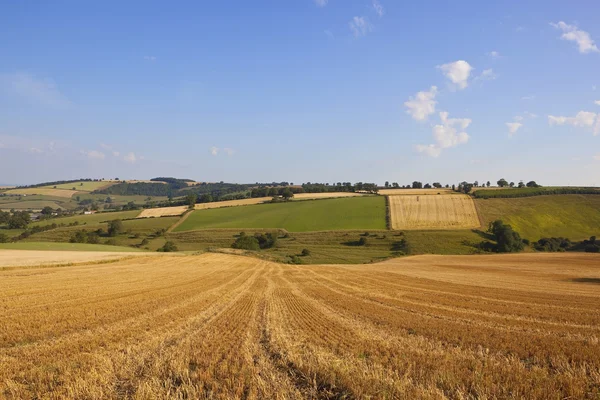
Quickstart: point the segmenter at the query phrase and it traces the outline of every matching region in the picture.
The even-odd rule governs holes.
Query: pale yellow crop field
[[[188,206],[178,206],[176,207],[167,207],[157,208],[145,209],[135,218],[148,218],[170,216],[177,216],[181,215],[188,210]]]
[[[408,257],[377,264],[345,266],[329,265],[301,266],[279,264],[253,258],[209,253],[198,256],[153,256],[133,258],[112,263],[66,267],[26,268],[0,271],[0,399],[98,399],[102,398],[161,399],[398,399],[596,399],[600,394],[600,266],[597,255],[578,253],[474,256]]]
[[[70,198],[78,192],[77,190],[57,189],[45,187],[40,187],[38,188],[32,188],[14,189],[6,191],[5,193],[11,195],[44,195],[57,197]]]
[[[238,200],[223,201],[217,202],[205,203],[195,204],[195,210],[210,209],[216,208],[231,207],[249,205],[261,204],[272,200],[272,197],[263,197],[259,198],[253,198]]]
[[[433,188],[431,189],[383,189],[378,192],[381,195],[391,196],[402,195],[444,195],[457,193],[451,189],[443,188],[437,189]]]
[[[10,250],[2,249],[0,252],[0,268],[18,266],[35,266],[51,264],[81,263],[88,262],[94,262],[118,259],[134,256],[144,255],[144,253],[102,252],[100,251],[52,251],[34,250]]]
[[[446,194],[448,195],[432,196],[415,195],[411,196],[388,196],[389,201],[391,222],[391,229],[466,229],[479,227],[480,223],[475,205],[471,197],[459,194]]]

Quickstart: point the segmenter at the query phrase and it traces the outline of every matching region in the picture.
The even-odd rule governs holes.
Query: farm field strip
[[[42,195],[58,197],[65,198],[70,198],[79,191],[75,190],[57,189],[44,187],[37,188],[12,189],[5,192],[8,195]]]
[[[180,216],[188,210],[188,206],[180,206],[176,207],[170,207],[154,208],[146,209],[142,210],[140,214],[135,218],[149,218],[169,216]]]
[[[524,398],[596,398],[600,393],[600,293],[593,279],[600,277],[598,256],[587,254],[547,254],[452,257],[417,256],[360,266],[327,265],[291,266],[246,257],[209,253],[198,256],[149,255],[102,264],[55,268],[23,267],[0,272],[0,397],[7,398],[184,398],[419,398],[510,397],[517,393]]]
[[[411,196],[388,196],[390,209],[391,225],[392,229],[398,230],[403,229],[462,229],[479,227],[480,223],[475,205],[473,201],[469,196],[457,194],[449,194],[441,196],[423,196],[419,195]]]
[[[145,253],[128,252],[126,253],[115,251],[116,252],[104,251],[64,251],[24,250],[0,249],[0,268],[20,266],[37,266],[53,264],[96,262],[111,260],[130,256],[141,255]]]
[[[407,196],[416,195],[451,195],[457,193],[451,189],[447,188],[438,188],[440,189],[433,188],[430,189],[382,189],[378,191],[378,194],[386,196],[396,196],[409,195]]]

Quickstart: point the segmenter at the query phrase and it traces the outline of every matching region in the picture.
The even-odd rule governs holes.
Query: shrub
[[[305,249],[302,250],[301,255],[304,256],[309,256],[311,255],[311,251],[310,250],[305,248]]]
[[[517,252],[523,250],[524,245],[523,241],[518,233],[514,231],[510,225],[505,224],[500,220],[496,220],[490,224],[488,231],[489,233],[493,234],[496,241],[495,251],[500,253],[511,252]]]
[[[122,221],[117,219],[109,222],[108,231],[108,235],[112,237],[116,236],[123,231],[123,226]]]
[[[274,247],[277,243],[278,237],[277,238],[277,233],[273,233],[269,232],[270,233],[262,234],[255,234],[255,237],[259,244],[260,249],[266,249]]]
[[[178,251],[178,249],[175,243],[171,241],[167,241],[163,246],[156,251],[161,252],[174,252]]]
[[[368,241],[365,236],[361,237],[358,241],[358,245],[360,246],[364,246],[368,244]]]
[[[232,245],[232,248],[246,250],[260,250],[259,241],[254,237],[248,236],[244,234],[240,234],[240,235]]]
[[[82,230],[78,230],[80,231],[76,231],[71,237],[69,241],[71,243],[86,243],[87,241],[87,236],[86,231]]]
[[[584,248],[585,252],[592,253],[599,253],[600,251],[600,246],[595,244],[589,244]]]
[[[2,233],[0,233],[0,243],[8,243],[10,239],[6,234]]]

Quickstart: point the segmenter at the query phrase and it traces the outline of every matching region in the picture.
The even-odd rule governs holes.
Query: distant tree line
[[[533,187],[528,188],[519,188],[503,190],[480,190],[473,193],[476,198],[510,198],[527,197],[543,195],[553,195],[576,194],[591,194],[600,195],[600,190],[597,188],[575,188],[569,187],[555,188]]]
[[[588,240],[584,240],[579,242],[573,242],[567,238],[559,237],[555,237],[543,238],[533,243],[533,247],[538,251],[551,252],[580,251],[595,253],[600,253],[600,241],[596,240],[596,236],[591,236]]]

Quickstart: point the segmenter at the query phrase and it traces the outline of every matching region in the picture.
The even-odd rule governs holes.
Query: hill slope
[[[475,200],[481,219],[485,226],[494,220],[500,219],[509,224],[526,239],[537,240],[543,237],[558,236],[566,237],[572,240],[579,240],[587,238],[592,235],[600,235],[600,195],[554,195],[523,198],[497,199],[479,199]]]

